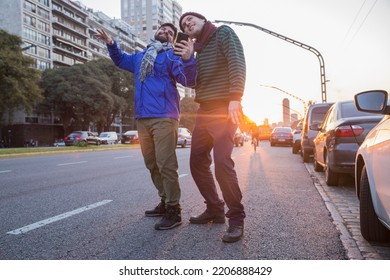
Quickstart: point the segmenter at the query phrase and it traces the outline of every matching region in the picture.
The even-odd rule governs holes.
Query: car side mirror
[[[319,131],[320,131],[320,124],[319,123],[315,123],[309,126],[310,130]]]
[[[390,114],[390,106],[387,105],[388,98],[388,94],[386,91],[380,90],[375,90],[371,91],[368,91],[359,93],[354,96],[354,98],[355,104],[358,110],[366,112],[382,114]]]

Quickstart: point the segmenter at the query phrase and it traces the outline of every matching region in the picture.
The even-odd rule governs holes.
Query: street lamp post
[[[322,102],[327,102],[326,86],[325,69],[325,65],[324,60],[322,56],[319,51],[312,47],[308,45],[287,37],[259,26],[250,23],[219,20],[215,20],[216,23],[237,24],[235,25],[249,26],[253,27],[266,33],[293,44],[309,51],[315,54],[317,57],[319,61],[320,65],[321,87],[322,98]]]
[[[277,87],[268,85],[264,85],[260,84],[260,86],[265,87],[267,87],[275,89],[284,93],[300,101],[301,102],[302,102],[304,109],[304,114],[305,114],[307,110],[307,106],[305,101],[302,99],[292,94]]]
[[[23,47],[21,47],[21,51],[24,51],[29,49],[33,47],[35,47],[35,45],[31,44],[30,45]]]

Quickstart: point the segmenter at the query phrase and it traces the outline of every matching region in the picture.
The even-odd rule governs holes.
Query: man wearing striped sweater
[[[245,214],[244,207],[241,202],[242,195],[231,155],[234,146],[233,139],[236,130],[242,119],[242,112],[241,101],[244,90],[246,75],[246,64],[242,45],[237,35],[230,27],[223,25],[217,28],[201,14],[193,12],[187,12],[182,15],[179,22],[181,30],[189,35],[191,39],[195,39],[194,47],[196,54],[198,74],[195,88],[196,92],[195,101],[200,104],[192,137],[190,163],[191,173],[198,188],[206,203],[206,209],[202,214],[190,218],[190,223],[196,224],[215,223],[225,223],[225,212],[224,208],[225,202],[228,209],[226,216],[229,226],[222,238],[222,242],[235,242],[242,239]],[[210,167],[212,159],[211,154],[213,149],[216,179],[222,192],[223,200],[219,197]]]

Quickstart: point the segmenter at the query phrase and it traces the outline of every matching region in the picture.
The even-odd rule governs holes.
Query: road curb
[[[310,176],[313,180],[314,185],[321,196],[327,208],[330,213],[334,223],[337,229],[340,233],[340,238],[343,244],[343,245],[347,252],[348,258],[351,260],[364,260],[364,258],[360,251],[359,247],[355,240],[350,233],[346,225],[344,220],[334,204],[327,194],[322,185],[319,181],[317,177],[315,176],[314,171],[309,164],[305,163],[304,164]]]

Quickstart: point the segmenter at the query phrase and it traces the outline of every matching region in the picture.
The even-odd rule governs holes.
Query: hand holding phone
[[[187,41],[188,41],[189,37],[189,35],[185,34],[186,33],[179,32],[177,36],[176,42],[180,43],[182,40]]]
[[[182,50],[184,49],[179,46],[178,47],[178,43],[181,43],[181,41],[185,41],[188,42],[189,37],[190,36],[184,33],[180,32],[179,32],[177,36],[177,37],[174,50],[175,55],[180,56],[182,56]]]
[[[174,54],[181,57],[186,60],[190,59],[190,58],[194,51],[193,48],[193,43],[190,39],[189,35],[181,32],[179,32],[177,37],[176,42],[174,46]]]

